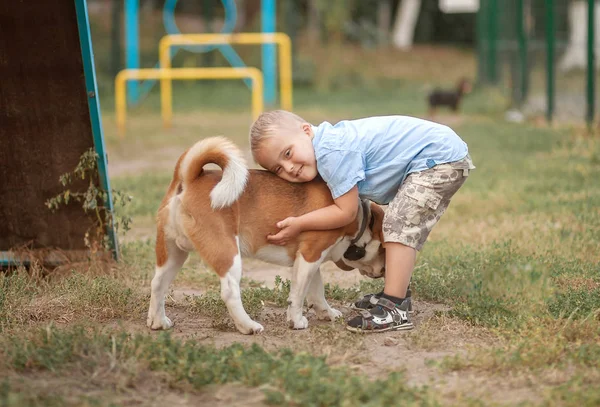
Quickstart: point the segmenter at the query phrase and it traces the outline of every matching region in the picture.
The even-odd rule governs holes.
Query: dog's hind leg
[[[302,254],[298,253],[292,271],[292,278],[290,291],[290,295],[288,301],[287,320],[292,328],[297,329],[304,329],[308,327],[308,320],[303,314],[303,305],[311,282],[323,260],[325,254],[319,259],[314,262],[309,262],[305,260]]]
[[[307,300],[309,307],[313,307],[317,315],[317,318],[321,320],[328,319],[332,321],[342,316],[341,312],[331,307],[325,299],[324,291],[324,287],[320,270],[318,270],[313,276],[307,294]]]
[[[188,253],[180,249],[176,244],[174,240],[167,239],[162,232],[157,237],[157,246],[156,250],[157,258],[157,264],[154,276],[151,283],[151,297],[147,320],[147,326],[152,329],[170,329],[173,325],[172,321],[166,316],[165,309],[165,296],[170,285],[176,274],[181,268],[188,256]]]

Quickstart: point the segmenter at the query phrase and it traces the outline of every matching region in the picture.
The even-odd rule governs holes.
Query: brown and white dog
[[[151,295],[147,324],[151,329],[169,329],[173,324],[165,314],[164,300],[170,284],[188,256],[188,252],[196,250],[202,258],[220,277],[222,298],[238,330],[244,334],[261,333],[264,328],[249,317],[242,305],[239,285],[242,274],[241,256],[252,257],[275,264],[293,267],[287,315],[290,326],[296,329],[306,329],[309,323],[303,313],[305,296],[320,318],[334,319],[342,315],[339,311],[331,308],[324,297],[324,288],[319,269],[324,260],[332,260],[344,270],[358,269],[363,274],[375,278],[384,274],[385,254],[381,244],[383,211],[377,204],[363,201],[354,221],[345,227],[333,230],[303,232],[285,246],[272,245],[266,240],[267,234],[277,233],[276,222],[291,216],[298,216],[333,203],[329,189],[322,180],[299,184],[290,183],[266,171],[248,170],[241,151],[231,142],[222,137],[212,137],[198,142],[181,156],[176,165],[173,178],[158,211],[155,274],[151,284]],[[223,171],[202,168],[209,163],[217,164]]]

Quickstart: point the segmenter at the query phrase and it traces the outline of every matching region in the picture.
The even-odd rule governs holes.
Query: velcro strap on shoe
[[[385,298],[381,297],[378,302],[377,305],[389,311],[391,311],[395,309],[396,308],[396,304],[393,302]]]

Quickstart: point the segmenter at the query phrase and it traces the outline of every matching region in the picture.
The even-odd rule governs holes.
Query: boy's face
[[[309,124],[304,124],[298,133],[291,135],[278,135],[265,139],[260,148],[255,155],[258,164],[282,178],[290,182],[307,182],[313,180],[317,174],[316,160],[314,150],[312,143],[312,130]]]

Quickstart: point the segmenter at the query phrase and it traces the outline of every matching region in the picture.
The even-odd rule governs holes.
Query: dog
[[[307,183],[290,183],[265,170],[248,170],[241,151],[235,144],[223,137],[211,137],[198,142],[183,154],[176,163],[173,178],[157,213],[156,266],[151,284],[151,296],[146,326],[152,329],[169,329],[174,323],[165,315],[165,296],[172,281],[191,251],[197,251],[200,256],[220,277],[221,296],[237,329],[244,335],[263,332],[263,326],[249,317],[241,303],[240,282],[242,275],[242,257],[253,257],[275,264],[292,267],[292,278],[286,319],[293,329],[305,329],[309,324],[302,311],[305,298],[317,313],[318,318],[334,320],[343,314],[330,306],[324,296],[324,288],[319,268],[324,261],[331,260],[343,270],[358,269],[364,275],[374,278],[382,277],[385,272],[385,255],[382,231],[383,211],[377,204],[364,200],[360,201],[355,220],[346,227],[330,230],[304,232],[284,246],[277,246],[267,242],[267,235],[277,233],[276,222],[288,217],[297,216],[333,204],[331,194],[325,183],[319,178]],[[208,170],[203,167],[210,162],[218,165],[222,170]]]
[[[458,111],[462,97],[466,94],[470,93],[472,88],[469,79],[464,78],[459,81],[455,90],[444,90],[437,88],[432,91],[428,96],[429,111],[429,115],[433,116],[437,107],[442,106],[447,106],[454,112]]]

